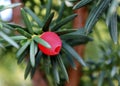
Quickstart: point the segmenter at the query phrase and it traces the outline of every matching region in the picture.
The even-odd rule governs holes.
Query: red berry
[[[38,44],[39,49],[45,54],[48,55],[52,56],[55,55],[59,54],[60,51],[62,46],[62,42],[60,38],[56,33],[52,32],[45,32],[39,37],[43,39],[51,45],[51,48],[47,48],[40,44]]]

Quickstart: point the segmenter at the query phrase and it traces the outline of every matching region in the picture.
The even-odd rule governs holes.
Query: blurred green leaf
[[[17,48],[19,48],[19,45],[13,40],[8,36],[1,31],[0,32],[0,36],[9,43],[13,46]]]
[[[15,41],[20,41],[21,40],[28,39],[24,36],[13,36],[9,37],[9,38]],[[5,40],[0,38],[0,42],[5,42]]]
[[[63,40],[63,47],[65,51],[75,58],[78,62],[84,66],[87,66],[85,62],[83,61],[82,57],[80,57],[74,49],[69,45],[65,42]]]
[[[55,31],[58,35],[63,35],[68,33],[75,32],[77,30],[75,29],[67,29],[63,30]]]
[[[28,76],[30,72],[32,67],[30,63],[30,61],[28,61],[25,71],[24,75],[24,79],[26,79]]]
[[[45,1],[43,0],[39,0],[42,2],[40,3],[44,5],[45,3]]]
[[[0,43],[0,48],[1,48],[5,49],[3,45]]]
[[[77,0],[68,0],[66,1],[75,2],[79,0]]]
[[[62,60],[60,55],[58,55],[57,58],[57,60],[61,68],[63,73],[64,73],[65,78],[69,83],[69,79],[67,71]]]
[[[10,38],[16,41],[17,41],[28,39],[24,36],[11,36]]]
[[[116,74],[115,77],[118,81],[118,86],[120,86],[120,75]]]
[[[87,21],[85,25],[85,30],[87,35],[90,31],[91,31],[93,27],[103,12],[104,10],[105,12],[105,10],[108,6],[111,0],[101,0],[100,3],[99,3],[93,8],[88,17]]]
[[[42,53],[41,51],[38,51],[37,55],[36,53],[35,63],[35,67],[32,67],[31,72],[31,79],[32,79],[35,73],[36,69],[37,68],[38,68],[40,64],[40,60]]]
[[[117,72],[117,67],[115,66],[113,66],[111,72],[111,77],[114,77]]]
[[[67,40],[74,39],[72,40],[76,39],[74,40],[80,39],[82,42],[82,40],[85,41],[91,41],[92,39],[87,36],[83,34],[80,34],[76,32],[72,32],[72,33],[65,34],[60,36],[61,38],[62,39]]]
[[[19,58],[18,56],[17,64],[19,64],[23,61],[25,57],[28,53],[28,51],[27,51],[23,52],[23,53]]]
[[[84,6],[85,5],[91,2],[92,1],[94,0],[82,0],[78,2],[73,8],[73,10],[77,9]]]
[[[34,33],[32,27],[32,25],[29,19],[28,18],[27,14],[23,8],[21,10],[21,15],[22,13],[23,20],[29,32],[29,33],[33,34]]]
[[[45,70],[46,74],[49,74],[50,72],[51,63],[50,56],[45,56],[44,61]]]
[[[26,7],[23,9],[35,20],[39,27],[43,27],[43,22],[38,18],[40,17],[36,17],[38,16],[28,8]]]
[[[30,44],[32,42],[30,40],[26,40],[28,41],[18,50],[16,54],[17,58],[19,58],[27,48]]]
[[[113,40],[116,45],[118,41],[118,32],[117,28],[118,30],[117,25],[117,11],[118,5],[120,1],[118,0],[113,0],[111,3],[111,4],[108,10],[106,21],[106,23],[109,29],[111,37]]]
[[[48,43],[44,40],[37,36],[36,35],[33,39],[38,43],[46,47],[47,48],[51,48],[50,44]]]
[[[60,83],[60,79],[58,69],[57,65],[58,67],[58,65],[55,59],[54,61],[52,60],[51,59],[52,63],[52,66],[53,74],[55,82],[59,84]],[[57,58],[57,57],[56,56],[56,58]]]
[[[105,71],[101,71],[101,72],[98,79],[98,86],[103,86],[104,79],[105,75]]]
[[[83,29],[79,29],[79,30],[66,34],[62,35],[61,36],[62,39],[66,40],[67,43],[72,46],[83,44],[84,44],[90,41],[93,41],[93,39],[85,35],[84,34],[84,30]]]
[[[54,12],[50,14],[47,18],[44,24],[43,29],[44,32],[49,31],[49,29],[50,23],[51,23],[54,16]]]
[[[109,86],[115,86],[112,78],[108,77],[108,80]]]
[[[63,1],[61,4],[59,11],[59,13],[57,14],[59,14],[56,20],[56,22],[57,22],[61,21],[63,14],[65,6],[65,2]]]
[[[35,49],[35,56],[38,52],[38,44],[35,43],[35,47],[34,45]]]
[[[109,22],[111,17],[115,14],[116,14],[118,6],[119,2],[118,4],[119,0],[113,0],[111,3],[111,4],[108,10],[107,15],[106,22],[107,26],[109,26]]]
[[[77,16],[77,14],[73,14],[60,21],[53,26],[51,28],[52,31],[55,31],[62,27],[62,26],[66,24],[72,20]]]
[[[16,28],[16,29],[18,32],[26,37],[31,38],[31,34],[30,34],[26,31],[21,28]]]
[[[72,33],[76,34],[85,34],[85,29],[83,28],[79,28],[74,32]]]
[[[6,6],[2,5],[0,7],[0,12],[7,9],[16,7],[21,5],[21,3],[14,3]]]
[[[62,48],[62,50],[66,55],[66,59],[67,57],[69,64],[70,62],[71,67],[76,70],[76,65],[72,56],[69,54]]]
[[[51,11],[52,5],[52,0],[48,0],[47,7],[46,5],[46,10],[45,21],[46,21]]]
[[[59,36],[62,37],[60,38],[65,40],[72,39],[76,39],[74,40],[78,39],[82,39],[80,40],[84,39],[82,40],[87,39],[89,39],[87,36],[79,34],[67,34]]]
[[[6,23],[2,23],[3,27],[7,28],[8,29],[12,30],[15,29]]]
[[[6,25],[10,26],[12,28],[22,28],[27,29],[22,26],[18,24],[13,23],[9,22],[11,23],[6,23]]]
[[[119,43],[118,42],[118,34],[117,21],[117,14],[115,13],[111,15],[110,18],[108,22],[108,26],[111,38],[112,38],[115,44]]]
[[[93,40],[91,39],[92,40],[88,39],[81,39],[83,40],[79,39],[71,39],[73,40],[69,39],[71,40],[66,41],[69,45],[74,46],[84,44],[88,43],[88,42]]]
[[[30,62],[32,67],[36,66],[35,65],[35,44],[33,40],[32,41],[30,45]]]
[[[31,70],[30,75],[31,79],[32,79],[35,73],[36,69],[36,67],[32,67]]]
[[[36,61],[35,59],[36,63],[36,66],[39,65],[41,56],[42,55],[42,51],[41,53],[40,49],[36,55]]]

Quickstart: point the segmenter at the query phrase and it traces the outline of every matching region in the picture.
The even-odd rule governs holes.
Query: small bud
[[[47,48],[44,46],[40,44],[38,44],[39,49],[45,54],[48,55],[53,56],[59,54],[60,51],[62,46],[62,42],[60,38],[56,33],[52,32],[45,32],[39,37],[43,39],[51,45],[51,48]]]

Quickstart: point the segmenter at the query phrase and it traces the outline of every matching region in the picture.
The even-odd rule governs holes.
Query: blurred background
[[[26,64],[25,62],[20,65],[17,65],[17,61],[15,56],[16,52],[16,49],[14,48],[9,48],[9,47],[5,49],[1,49],[0,47],[0,86],[32,86],[32,82],[31,82],[30,78],[26,78],[28,79],[24,80],[24,73]],[[102,58],[104,57],[104,52],[102,52],[101,47],[101,46],[105,48],[105,50],[108,50],[112,48],[113,50],[117,48],[115,47],[119,47],[119,42],[116,46],[113,46],[113,41],[112,41],[108,32],[109,32],[104,20],[105,19],[100,19],[96,25],[95,25],[93,33],[89,35],[95,40],[91,42],[90,41],[87,45],[86,43],[85,57],[84,55],[85,61],[93,60],[91,61],[96,62],[97,62]],[[32,10],[42,19],[42,18],[45,14],[45,4],[47,3],[41,2],[38,0],[26,0],[21,3],[23,3],[23,6],[27,6],[28,7]],[[23,25],[23,23],[21,19],[20,12],[20,7],[18,7],[12,10],[13,11],[9,10],[10,16],[11,18],[4,20],[6,21],[15,22],[19,24]],[[83,71],[85,71],[82,78],[81,77],[81,81],[83,85],[79,85],[82,86],[96,86],[96,80],[94,80],[94,83],[91,79],[89,69],[83,69]],[[60,5],[61,1],[59,0],[53,0],[53,10],[56,14],[55,15],[57,18],[57,11]],[[65,7],[68,9],[65,9],[64,13],[64,17],[65,17],[72,13],[71,10],[73,8],[69,7],[70,8]],[[69,28],[71,29],[72,25],[72,22],[70,24],[69,22],[66,26],[62,27]],[[91,73],[96,77],[98,77],[98,73],[96,71],[94,72]],[[116,83],[116,86],[118,86],[118,81],[114,80],[113,79],[113,83]],[[13,0],[10,2],[21,2],[20,0]],[[10,0],[3,0],[5,3]],[[72,5],[69,3],[65,3],[69,6]],[[118,8],[118,13],[120,13],[120,8]],[[107,42],[110,45],[108,46],[106,46]],[[118,24],[118,28],[120,28],[120,24]],[[107,86],[109,85],[105,85],[103,86]],[[110,46],[112,47],[110,48],[109,46]],[[5,14],[0,14],[3,15]],[[12,17],[11,14],[13,15]],[[120,54],[120,51],[118,51],[119,52]],[[0,0],[1,2],[2,0]],[[42,1],[44,0],[40,0]],[[17,13],[16,15],[16,11]],[[19,10],[16,10],[17,9]]]

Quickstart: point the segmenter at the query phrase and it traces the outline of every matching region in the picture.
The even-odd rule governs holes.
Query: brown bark
[[[33,85],[34,86],[48,86],[48,84],[44,74],[41,70],[40,71],[38,67],[32,79]]]
[[[75,60],[77,70],[75,70],[70,67],[68,68],[69,82],[70,83],[66,83],[65,86],[79,86],[79,82],[82,74],[81,69],[81,65],[76,61]],[[86,7],[82,7],[82,8],[75,10],[74,13],[77,13],[78,16],[74,19],[73,24],[73,28],[79,29],[80,28],[84,27],[88,14],[88,11]],[[85,45],[77,45],[79,46],[75,46],[74,48],[79,55],[83,57],[84,55]]]
[[[12,22],[13,22],[17,24],[22,24],[21,21],[21,15],[20,10],[22,6],[23,5],[13,8],[13,15]],[[11,0],[13,4],[14,3],[18,3],[19,2],[20,4],[21,0]]]

